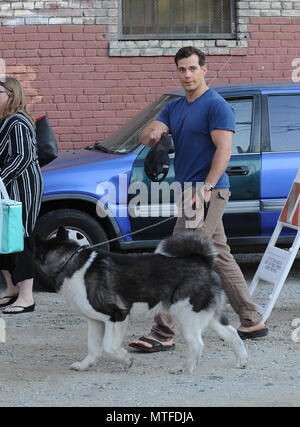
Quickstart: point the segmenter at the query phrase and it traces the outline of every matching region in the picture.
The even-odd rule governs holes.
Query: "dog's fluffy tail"
[[[198,256],[205,260],[211,268],[214,264],[217,257],[217,252],[211,240],[200,231],[182,231],[184,232],[179,232],[167,238],[162,240],[157,247],[155,253],[158,254],[170,257],[176,257],[185,258],[193,256]]]

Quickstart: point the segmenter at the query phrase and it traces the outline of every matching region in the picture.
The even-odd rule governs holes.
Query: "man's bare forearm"
[[[231,156],[231,151],[225,149],[219,148],[218,148],[215,153],[213,157],[211,167],[205,181],[215,186],[226,169]]]
[[[226,169],[231,156],[232,150],[232,138],[233,134],[231,131],[221,130],[214,130],[211,134],[213,142],[216,147],[216,150],[212,159],[211,167],[205,181],[210,184],[214,187],[215,186]]]

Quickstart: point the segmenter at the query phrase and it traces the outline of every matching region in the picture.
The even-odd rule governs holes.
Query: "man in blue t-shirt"
[[[228,103],[218,94],[206,84],[205,77],[207,70],[205,63],[205,55],[198,49],[191,46],[180,48],[175,57],[178,78],[185,92],[185,97],[176,99],[168,103],[156,119],[149,124],[143,131],[141,135],[141,140],[145,145],[152,146],[159,142],[162,136],[171,133],[175,147],[175,180],[181,182],[183,189],[187,184],[194,189],[190,202],[196,206],[196,210],[204,208],[201,199],[210,206],[204,222],[198,225],[213,241],[218,253],[218,261],[215,269],[221,277],[224,289],[230,303],[235,311],[239,316],[241,324],[237,331],[242,339],[253,339],[267,335],[268,331],[249,294],[247,284],[241,271],[230,251],[224,230],[222,218],[225,207],[230,195],[228,177],[225,171],[231,156],[232,138],[235,128],[234,112]],[[171,316],[159,313],[155,318],[155,323],[148,335],[132,342],[128,345],[141,351],[148,352],[167,350],[174,348],[174,329]],[[187,228],[187,222],[184,216],[179,216],[175,226],[174,232]],[[201,183],[200,193],[196,191]]]

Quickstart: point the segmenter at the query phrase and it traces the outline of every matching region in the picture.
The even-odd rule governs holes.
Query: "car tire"
[[[40,217],[37,222],[35,231],[43,238],[46,239],[53,237],[60,226],[64,226],[69,232],[69,237],[74,240],[75,240],[81,245],[93,245],[108,240],[105,232],[99,223],[90,215],[84,212],[74,209],[59,209],[47,213]],[[99,246],[102,250],[109,250],[109,245],[107,242],[106,244]]]

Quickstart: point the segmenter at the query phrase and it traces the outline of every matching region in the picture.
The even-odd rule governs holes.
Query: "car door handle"
[[[249,172],[249,168],[246,166],[232,166],[234,167],[229,167],[226,169],[226,173],[230,176],[247,175]]]

